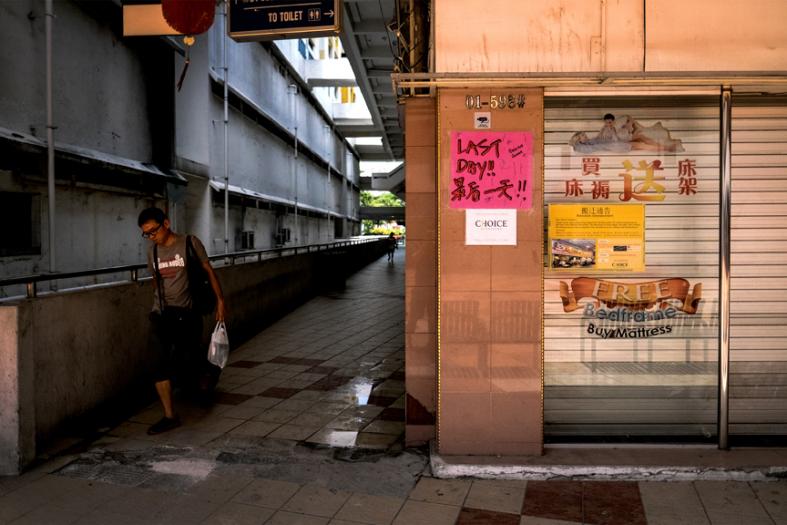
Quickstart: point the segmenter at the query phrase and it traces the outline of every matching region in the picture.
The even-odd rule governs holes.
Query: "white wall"
[[[58,271],[65,272],[104,267],[140,263],[145,261],[146,241],[141,238],[136,221],[139,210],[154,204],[163,206],[164,202],[120,191],[98,190],[81,186],[74,187],[58,184],[56,197],[57,235],[55,247],[58,258]],[[0,169],[0,191],[18,191],[41,194],[40,222],[41,226],[41,254],[9,257],[0,257],[0,276],[15,276],[49,272],[48,221],[47,217],[48,203],[45,183],[25,182]]]
[[[722,2],[711,0],[693,0],[689,2],[678,0],[649,0],[646,4],[646,66],[648,71],[787,71],[787,33],[783,30],[787,17],[787,3],[783,0],[726,0]]]
[[[224,252],[224,221],[223,198],[216,206],[208,181],[224,179],[223,101],[212,92],[210,77],[221,78],[222,16],[208,34],[199,36],[189,52],[191,63],[180,93],[172,88],[182,70],[183,58],[156,37],[121,37],[110,29],[114,19],[102,18],[94,4],[56,0],[54,24],[54,105],[57,141],[142,162],[158,162],[161,169],[177,168],[188,177],[188,188],[171,186],[165,199],[163,184],[155,191],[150,186],[132,190],[116,187],[113,168],[91,166],[106,176],[104,185],[67,181],[73,173],[60,170],[56,198],[56,271],[72,271],[145,262],[145,242],[140,239],[136,221],[139,211],[152,204],[169,208],[177,231],[198,234],[212,254]],[[297,163],[297,186],[293,177],[292,147],[234,109],[230,109],[230,184],[290,200],[297,199],[300,204],[341,212],[347,208],[338,172],[353,177],[358,163],[342,139],[328,129],[324,117],[302,93],[296,98],[300,141],[332,165],[332,179],[327,183],[327,170],[302,154]],[[43,0],[0,1],[0,112],[0,127],[45,138],[45,46]],[[272,55],[258,43],[239,44],[227,39],[231,86],[287,129],[294,129],[294,113],[287,87],[293,80]],[[41,255],[0,258],[0,278],[48,272],[48,213],[44,155],[38,167],[23,177],[7,159],[0,159],[0,190],[41,193]],[[230,215],[230,249],[235,250],[235,231],[254,229],[257,248],[271,247],[276,224],[273,211],[245,210],[233,204]],[[334,238],[330,219],[325,217],[299,223],[298,238],[323,241]],[[168,116],[157,111],[170,96],[174,99],[174,137],[167,128]],[[167,67],[172,60],[168,75],[157,75],[156,67]],[[173,165],[168,165],[169,139],[172,143]],[[78,176],[82,168],[72,163],[68,169]],[[108,8],[120,15],[119,6],[107,4]]]
[[[266,113],[291,131],[294,127],[296,111],[300,140],[337,168],[337,159],[331,145],[326,145],[323,133],[323,127],[328,124],[318,110],[308,102],[302,94],[297,95],[297,110],[293,110],[288,88],[294,82],[269,52],[258,43],[250,42],[238,43],[226,37],[222,29],[223,18],[217,16],[217,21],[209,32],[210,46],[209,64],[223,79],[223,73],[220,68],[223,67],[222,39],[226,39],[230,86],[257,105]],[[334,134],[333,143],[341,143],[341,139]]]
[[[547,0],[540,2],[513,2],[506,0],[434,0],[436,70],[440,72],[528,72],[721,71],[784,71],[787,67],[787,35],[783,28],[787,15],[787,2],[780,0],[693,0],[689,2],[682,0]]]
[[[549,0],[541,2],[511,2],[504,0],[435,0],[436,70],[442,72],[531,72],[632,71],[640,70],[642,66],[642,2],[626,0]]]
[[[53,24],[53,99],[57,141],[72,144],[142,161],[151,161],[151,148],[144,75],[138,53],[130,48],[109,29],[85,13],[71,2],[57,1],[54,6],[55,16]],[[0,126],[42,137],[46,138],[44,0],[0,1],[0,87]]]
[[[197,38],[190,51],[190,65],[180,91],[175,95],[175,117],[176,121],[175,152],[176,156],[206,167],[211,163],[210,151],[211,131],[222,126],[223,114],[217,121],[215,115],[206,118],[209,114],[212,96],[209,83],[204,76],[209,69],[209,45],[205,36]],[[176,63],[175,74],[179,76],[183,69],[185,61],[183,57],[176,56]]]

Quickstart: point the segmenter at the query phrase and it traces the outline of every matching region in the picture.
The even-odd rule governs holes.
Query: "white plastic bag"
[[[229,354],[229,343],[225,323],[222,321],[217,323],[212,334],[208,350],[208,361],[222,369],[224,368],[227,362]]]

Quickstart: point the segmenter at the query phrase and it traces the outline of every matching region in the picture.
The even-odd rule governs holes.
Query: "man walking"
[[[398,241],[395,236],[393,232],[391,232],[386,240],[387,242],[387,261],[393,263],[395,250],[397,249]]]
[[[208,364],[205,355],[201,355],[202,316],[193,310],[186,265],[191,251],[206,272],[217,300],[215,315],[217,321],[225,320],[225,306],[221,287],[201,241],[196,237],[177,234],[170,229],[171,224],[164,211],[158,208],[148,208],[139,213],[138,222],[143,237],[152,241],[148,254],[148,267],[153,278],[154,295],[153,308],[150,315],[151,325],[151,341],[157,354],[158,362],[154,378],[156,390],[164,410],[164,417],[148,429],[148,434],[158,434],[179,427],[180,421],[173,408],[172,393],[172,380],[176,373],[185,370],[187,377],[194,381],[207,371]]]

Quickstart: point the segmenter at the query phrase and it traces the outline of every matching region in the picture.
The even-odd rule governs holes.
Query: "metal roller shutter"
[[[730,354],[730,436],[787,436],[787,98],[734,96],[733,100],[732,121],[732,176]]]
[[[711,441],[716,433],[717,403],[719,212],[719,97],[664,96],[624,97],[548,98],[545,105],[545,225],[548,221],[548,204],[555,203],[620,204],[626,161],[632,164],[660,162],[664,200],[645,203],[645,271],[630,273],[544,269],[544,357],[545,437],[547,442],[599,440],[670,441]],[[607,339],[587,332],[592,321],[582,309],[566,313],[560,295],[561,281],[567,284],[579,276],[631,284],[683,278],[693,286],[701,284],[701,298],[696,314],[680,312],[674,318],[660,321],[618,323],[613,326],[628,328],[670,326],[670,332],[651,337]],[[657,121],[682,143],[683,151],[671,153],[635,150],[622,153],[577,153],[568,143],[574,133],[582,130],[591,136],[599,131],[605,113],[630,116],[645,126],[656,126]],[[599,158],[598,175],[583,175],[583,158]],[[591,194],[593,180],[608,180],[610,196]],[[585,192],[578,196],[566,184],[578,180]],[[678,171],[689,160],[687,171],[693,180],[687,183]],[[781,252],[787,244],[787,229],[782,231]]]

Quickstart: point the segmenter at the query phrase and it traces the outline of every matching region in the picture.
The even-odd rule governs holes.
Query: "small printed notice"
[[[600,205],[578,204],[550,204],[548,228],[550,267],[554,270],[569,270],[644,271],[645,267],[645,206],[641,204],[618,204]]]
[[[491,112],[475,112],[474,115],[474,129],[491,129]]]
[[[516,210],[467,209],[466,214],[466,245],[517,245],[517,219]]]
[[[533,134],[529,132],[455,131],[451,133],[451,164],[450,207],[456,209],[530,209],[532,205]]]

